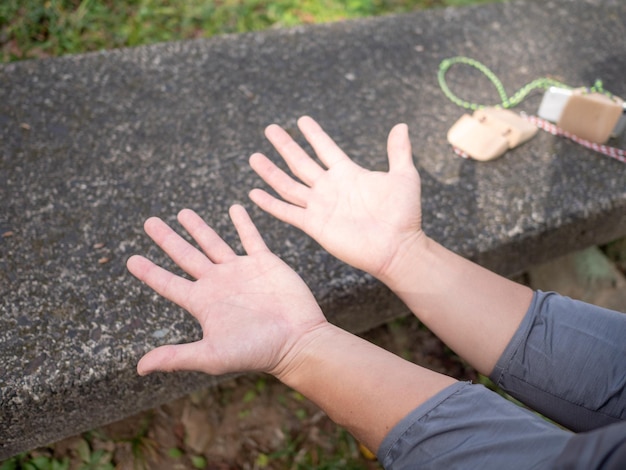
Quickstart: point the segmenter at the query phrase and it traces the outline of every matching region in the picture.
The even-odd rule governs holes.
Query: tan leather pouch
[[[500,108],[485,108],[475,111],[473,117],[482,123],[497,130],[500,135],[504,136],[507,140],[509,145],[509,149],[513,149],[531,139],[537,133],[538,129],[535,125],[511,111]]]
[[[485,108],[476,111],[473,116],[465,114],[449,130],[447,137],[450,144],[464,152],[471,157],[480,161],[488,161],[500,157],[508,150],[516,147],[527,141],[535,135],[538,129],[534,125],[522,118],[514,112],[499,108]]]

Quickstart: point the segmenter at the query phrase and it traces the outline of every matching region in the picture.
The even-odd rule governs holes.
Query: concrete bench
[[[193,207],[232,242],[237,241],[226,210],[235,201],[246,203],[268,244],[305,278],[331,320],[353,331],[363,331],[407,312],[381,284],[333,259],[306,236],[260,212],[247,201],[247,190],[261,184],[246,163],[253,151],[272,152],[261,131],[272,121],[294,130],[296,117],[306,113],[314,116],[352,157],[367,168],[386,169],[385,140],[391,125],[403,121],[410,125],[416,161],[423,177],[424,224],[427,232],[446,246],[506,275],[559,255],[626,235],[626,165],[546,133],[490,164],[456,158],[445,141],[446,130],[464,113],[444,97],[435,78],[440,60],[457,55],[473,56],[497,72],[510,93],[535,78],[551,74],[572,85],[590,85],[598,77],[615,94],[626,97],[626,1],[536,0],[505,3],[462,9],[441,9],[412,14],[151,46],[0,66],[0,459],[156,406],[220,379],[196,374],[158,374],[142,379],[134,373],[137,359],[157,344],[194,340],[200,331],[185,312],[158,298],[126,272],[125,261],[132,253],[148,253],[154,260],[166,261],[142,232],[143,219],[155,214],[171,222],[179,208]],[[451,80],[458,93],[484,103],[496,100],[491,85],[466,68],[451,70]],[[537,94],[523,103],[519,110],[535,113],[541,96]]]

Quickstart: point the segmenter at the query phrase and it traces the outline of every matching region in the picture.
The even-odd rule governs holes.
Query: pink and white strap
[[[520,115],[541,129],[553,135],[565,137],[575,142],[584,147],[613,158],[623,163],[626,163],[626,150],[616,148],[588,141],[561,129],[553,123],[535,116],[527,115],[523,113]],[[453,147],[455,153],[459,156],[466,159],[471,159],[471,157],[466,153],[458,148]]]
[[[565,137],[587,148],[615,159],[626,164],[626,150],[616,148],[588,141],[561,129],[556,125],[548,121],[535,116],[533,116],[522,114],[522,116],[534,124],[539,128],[554,135]]]

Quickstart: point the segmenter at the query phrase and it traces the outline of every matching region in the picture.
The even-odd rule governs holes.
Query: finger
[[[324,169],[319,165],[293,140],[289,134],[280,127],[276,125],[271,125],[265,129],[265,135],[285,161],[294,175],[298,177],[302,182],[311,187],[317,179],[324,174]]]
[[[414,168],[411,143],[409,137],[408,126],[405,124],[398,124],[393,127],[389,134],[387,145],[387,149],[390,169],[392,171],[402,170],[408,168]]]
[[[210,261],[198,250],[195,247],[185,240],[162,220],[156,217],[153,217],[146,220],[144,224],[144,228],[146,232],[163,251],[179,266],[186,272],[195,278],[197,278],[210,267]]]
[[[342,161],[350,160],[349,158],[315,120],[307,116],[303,116],[298,121],[298,126],[307,140],[311,145],[319,158],[328,168]]]
[[[211,227],[209,227],[199,215],[190,209],[183,209],[178,215],[178,219],[181,224],[195,240],[210,260],[216,263],[222,263],[227,261],[236,257],[236,253],[232,249]]]
[[[237,205],[233,205],[229,211],[230,216],[236,229],[246,253],[250,255],[264,251],[268,251],[267,247],[256,227],[247,212],[243,206]]]
[[[139,374],[143,376],[156,371],[170,372],[179,370],[198,371],[217,374],[222,371],[213,370],[207,363],[210,358],[207,358],[202,349],[203,345],[199,342],[177,345],[166,345],[155,348],[143,356],[137,364],[137,370]]]
[[[271,215],[284,222],[294,226],[299,229],[303,229],[304,213],[305,209],[285,202],[280,200],[260,189],[253,189],[249,194],[250,199],[263,210]]]
[[[127,268],[132,274],[162,296],[188,310],[187,303],[193,282],[175,275],[168,271],[156,265],[142,256],[134,255],[127,262]]]
[[[252,155],[249,160],[250,165],[257,174],[271,187],[287,201],[301,207],[306,207],[306,202],[310,189],[304,185],[297,182],[279,168],[265,156],[257,153]]]

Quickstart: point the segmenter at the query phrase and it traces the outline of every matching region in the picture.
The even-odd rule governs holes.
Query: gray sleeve
[[[492,380],[508,393],[533,409],[566,427],[575,431],[588,431],[626,419],[626,315],[561,296],[557,294],[537,291],[525,318],[498,362],[491,376]]]
[[[459,382],[446,388],[413,411],[391,430],[378,450],[378,461],[387,469],[466,469],[470,468],[491,469],[513,468],[517,469],[552,468],[557,458],[574,435],[570,432],[558,427],[535,414],[509,401],[480,385]]]
[[[555,470],[590,470],[594,469],[611,470],[623,470],[626,466],[626,422],[621,422],[600,429],[576,435],[571,439],[556,460],[554,466]]]

